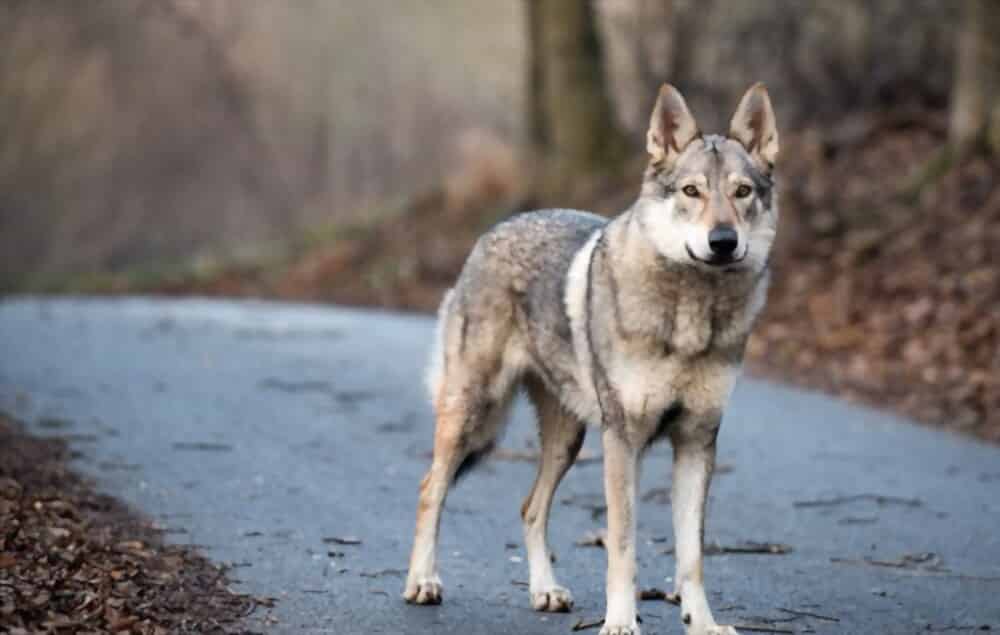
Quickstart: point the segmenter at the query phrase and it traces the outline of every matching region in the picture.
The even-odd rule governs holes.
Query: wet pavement
[[[103,490],[135,505],[165,527],[169,541],[199,545],[213,559],[231,564],[237,590],[277,599],[273,609],[257,609],[247,627],[271,633],[569,633],[576,622],[602,616],[605,552],[574,543],[604,524],[598,434],[589,434],[582,463],[572,469],[557,494],[552,530],[557,572],[577,598],[574,613],[544,615],[529,610],[518,508],[532,481],[534,433],[528,408],[518,406],[500,453],[461,483],[450,496],[443,521],[440,563],[446,602],[440,607],[409,607],[399,598],[411,535],[417,484],[428,463],[433,426],[421,376],[434,325],[429,318],[312,306],[197,300],[79,300],[15,298],[0,302],[0,409],[26,422],[33,433],[71,438],[79,469],[95,478]],[[891,634],[1000,628],[1000,450],[817,395],[743,379],[720,434],[720,473],[713,486],[707,540],[720,553],[706,559],[706,576],[717,619],[785,632]],[[639,523],[641,588],[670,589],[669,458],[667,446],[656,446],[644,462]],[[683,633],[677,609],[661,601],[641,602],[644,633]]]

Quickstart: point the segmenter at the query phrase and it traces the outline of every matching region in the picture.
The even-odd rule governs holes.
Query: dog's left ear
[[[744,94],[730,123],[729,136],[742,144],[749,153],[769,171],[773,166],[779,150],[778,136],[776,121],[767,90],[762,83],[756,83]]]

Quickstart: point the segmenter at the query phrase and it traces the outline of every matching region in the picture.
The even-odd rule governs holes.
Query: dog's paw
[[[443,589],[441,581],[437,576],[408,581],[402,597],[409,603],[421,605],[436,605],[442,603],[442,593]]]
[[[600,635],[642,635],[638,624],[634,622],[630,625],[610,624],[605,624],[600,631]]]
[[[574,603],[572,595],[570,591],[560,586],[553,586],[551,588],[539,591],[533,591],[531,594],[532,607],[537,611],[558,612],[569,612],[572,608]]]

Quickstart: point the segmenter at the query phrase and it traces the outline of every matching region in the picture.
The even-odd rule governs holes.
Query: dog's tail
[[[436,405],[445,369],[446,357],[446,339],[448,322],[452,316],[452,305],[454,297],[454,289],[449,289],[445,294],[438,311],[438,315],[434,342],[426,374],[426,384],[429,391],[431,402]]]

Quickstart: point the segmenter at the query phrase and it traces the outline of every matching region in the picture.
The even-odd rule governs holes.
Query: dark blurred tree
[[[526,116],[526,129],[528,140],[534,152],[544,153],[549,143],[544,102],[544,70],[541,39],[542,35],[542,21],[541,2],[534,0],[525,0],[525,13],[527,24],[527,75],[525,84],[527,109]]]
[[[650,94],[648,98],[649,108],[642,111],[643,117],[651,111],[658,92],[655,87],[666,80],[670,72],[675,52],[674,46],[675,32],[673,26],[676,20],[673,0],[637,0],[637,25],[635,41],[635,56],[639,79]]]
[[[994,154],[1000,154],[1000,36],[1000,3],[996,0],[965,0],[962,8],[963,12],[961,28],[957,40],[956,70],[953,87],[949,134],[953,149],[959,156],[982,148]]]
[[[566,190],[574,183],[617,167],[625,155],[627,143],[614,114],[604,70],[604,59],[595,21],[594,7],[590,1],[572,0],[526,0],[527,29],[529,42],[527,116],[527,126],[534,149],[543,164],[541,190],[550,193]]]
[[[673,0],[609,0],[597,4],[600,33],[602,38],[604,61],[617,116],[626,133],[633,139],[633,147],[641,147],[660,84],[668,79],[675,80],[675,55],[678,45],[687,43],[678,41],[678,13]]]

